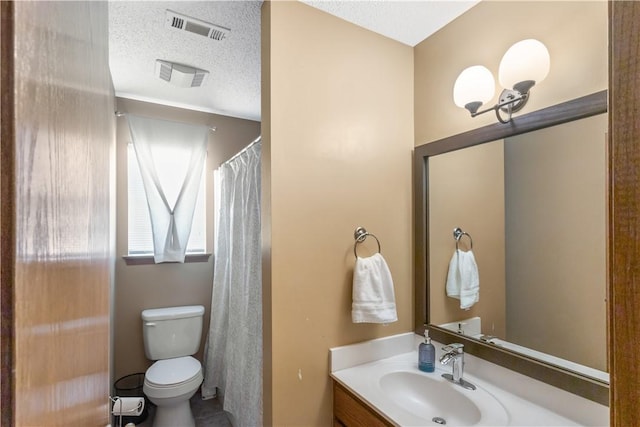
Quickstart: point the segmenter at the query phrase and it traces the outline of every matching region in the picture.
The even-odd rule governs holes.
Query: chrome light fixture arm
[[[470,111],[472,118],[490,111],[494,111],[499,122],[505,124],[509,123],[512,118],[512,113],[518,111],[524,107],[529,97],[529,91],[522,93],[516,89],[510,90],[505,88],[500,95],[499,101],[496,105],[480,111],[477,111],[481,104],[475,102],[465,105],[465,108]],[[501,116],[501,111],[508,114],[507,118],[505,119]]]

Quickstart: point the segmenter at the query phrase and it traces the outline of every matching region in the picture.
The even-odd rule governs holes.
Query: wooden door
[[[110,292],[112,276],[111,187],[111,162],[115,139],[114,98],[108,64],[108,6],[106,2],[0,2],[2,47],[2,130],[0,180],[2,198],[0,209],[2,256],[0,267],[2,318],[2,426],[105,426],[109,421]]]

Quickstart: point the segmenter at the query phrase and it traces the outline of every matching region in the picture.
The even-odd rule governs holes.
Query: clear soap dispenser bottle
[[[431,343],[431,339],[428,334],[428,329],[425,328],[425,342],[419,344],[419,361],[418,366],[421,371],[428,372],[434,372],[435,368],[435,346]]]

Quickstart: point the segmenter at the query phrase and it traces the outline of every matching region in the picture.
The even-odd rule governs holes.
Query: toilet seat
[[[143,390],[149,397],[168,398],[177,396],[195,391],[199,387],[203,380],[202,368],[200,362],[191,356],[156,361],[147,371],[146,370]]]
[[[158,360],[146,371],[145,378],[146,382],[155,387],[174,387],[191,380],[201,371],[201,365],[199,361],[190,356],[175,358]]]

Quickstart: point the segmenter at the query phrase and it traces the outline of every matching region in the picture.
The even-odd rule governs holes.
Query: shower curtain
[[[235,426],[262,426],[262,295],[261,260],[260,198],[261,190],[261,143],[259,138],[244,150],[218,169],[219,180],[216,184],[219,190],[218,216],[216,230],[214,260],[214,272],[210,327],[205,348],[204,379],[202,395],[205,399],[218,394],[222,401],[224,410],[230,413]]]

